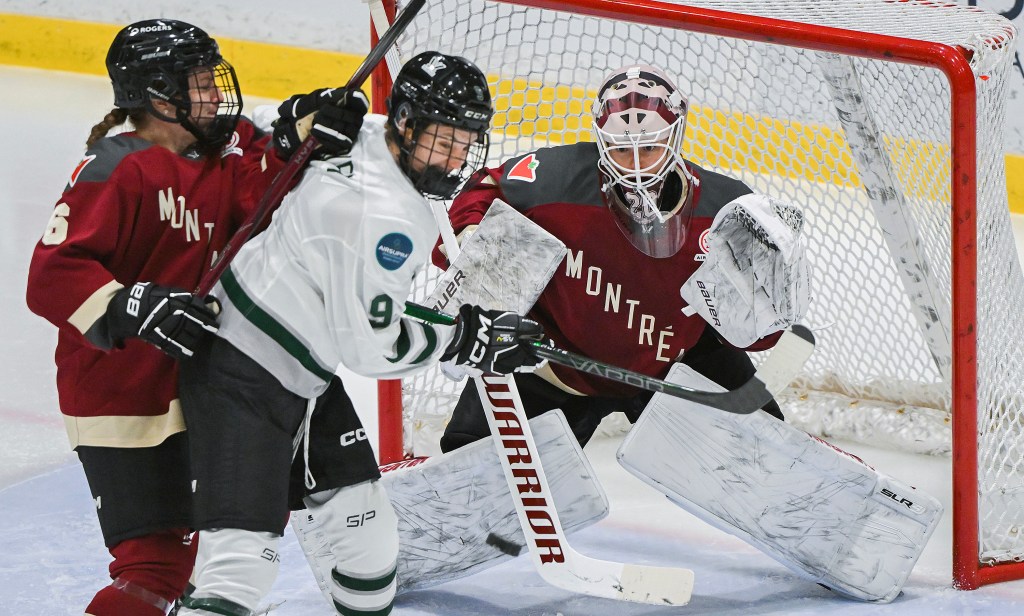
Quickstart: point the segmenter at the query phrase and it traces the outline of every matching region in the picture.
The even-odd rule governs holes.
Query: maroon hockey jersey
[[[716,213],[728,202],[751,191],[743,182],[689,164],[690,171],[700,180],[695,195],[695,212],[682,249],[670,258],[652,258],[637,250],[617,227],[601,196],[597,146],[591,142],[542,149],[507,161],[500,168],[480,170],[453,202],[449,215],[456,234],[470,225],[478,224],[494,199],[502,199],[565,243],[569,253],[530,313],[559,348],[663,379],[671,364],[696,343],[707,324],[699,315],[684,317],[679,288],[703,262],[707,251],[706,234]],[[614,397],[635,395],[637,389],[558,365],[550,366],[562,382],[583,394]],[[749,350],[769,348],[778,338],[777,333],[759,342]],[[444,254],[435,249],[434,262],[444,267]]]
[[[90,344],[83,334],[103,315],[107,301],[121,287],[143,280],[192,290],[230,237],[256,205],[283,162],[267,150],[269,139],[244,118],[219,156],[202,157],[192,151],[179,155],[129,133],[104,138],[89,149],[74,171],[33,254],[28,276],[27,301],[30,309],[59,327],[56,355],[58,396],[73,445],[152,446],[183,427],[177,407],[177,362],[143,341],[129,338],[124,348],[105,352]]]

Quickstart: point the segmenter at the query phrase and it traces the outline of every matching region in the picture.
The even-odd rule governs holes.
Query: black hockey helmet
[[[152,19],[129,24],[115,36],[106,58],[106,66],[113,86],[115,106],[124,109],[143,108],[161,120],[180,123],[207,146],[223,144],[234,130],[241,112],[242,99],[234,69],[222,58],[216,41],[203,30],[185,22],[169,19]],[[189,89],[204,88],[208,91],[210,86],[216,87],[218,96],[215,112],[193,114],[193,105]],[[174,105],[175,113],[172,118],[157,111],[151,103],[155,98]],[[203,85],[199,80],[200,73],[205,73],[212,81]],[[212,101],[202,106],[214,107]],[[209,69],[209,73],[196,69]]]
[[[418,54],[403,66],[396,78],[388,102],[388,123],[392,136],[401,149],[400,166],[421,193],[431,198],[448,199],[469,176],[485,162],[489,144],[489,128],[493,108],[485,74],[472,63],[461,57],[431,51]],[[476,136],[464,163],[460,169],[451,172],[433,165],[416,172],[411,166],[414,147],[426,128],[436,123],[474,132]],[[406,132],[412,129],[411,139],[406,138]]]

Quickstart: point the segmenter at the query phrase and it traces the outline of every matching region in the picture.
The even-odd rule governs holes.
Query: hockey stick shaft
[[[536,355],[551,362],[649,391],[659,392],[737,414],[749,414],[771,402],[774,393],[778,393],[789,383],[806,361],[814,347],[814,337],[809,329],[801,325],[794,325],[783,334],[769,358],[752,378],[738,388],[724,392],[711,392],[692,389],[537,342],[531,344]],[[446,325],[454,324],[454,317],[407,301],[406,314],[424,321]]]
[[[274,178],[255,209],[224,246],[218,258],[200,281],[194,293],[201,297],[207,296],[242,246],[251,238],[270,212],[279,204],[291,187],[292,181],[309,160],[314,150],[319,144],[314,136],[308,135],[289,158],[286,164]],[[425,4],[427,0],[411,0],[395,19],[395,21],[379,39],[378,43],[368,54],[356,71],[348,81],[345,87],[350,88],[360,87],[367,79]]]

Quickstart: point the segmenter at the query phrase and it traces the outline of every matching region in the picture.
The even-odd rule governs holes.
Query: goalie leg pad
[[[503,471],[492,441],[488,437],[415,467],[387,473],[383,477],[399,520],[400,550],[398,567],[399,593],[428,587],[467,576],[505,561],[526,550],[525,541]],[[571,433],[561,412],[552,411],[533,419],[530,423],[564,530],[568,533],[590,526],[608,515],[608,501],[589,462]]]
[[[897,597],[942,515],[942,506],[936,499],[871,468],[857,458],[761,412],[748,415],[734,415],[657,393],[618,451],[618,460],[625,468],[698,518],[753,545],[801,576],[858,600],[885,603]],[[710,390],[717,387],[685,366],[676,365],[668,380],[692,387]]]

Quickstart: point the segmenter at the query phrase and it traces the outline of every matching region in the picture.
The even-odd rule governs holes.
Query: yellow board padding
[[[713,165],[729,160],[731,168],[853,187],[861,185],[841,134],[822,127],[693,106],[690,111],[686,139],[686,155]],[[6,64],[105,76],[105,53],[120,25],[0,13],[0,64]],[[343,84],[363,60],[357,55],[226,38],[211,32],[220,44],[223,55],[236,69],[244,95],[278,99],[320,87]],[[499,82],[490,80],[498,104],[493,127],[511,137],[543,136],[548,143],[571,143],[592,140],[590,109],[587,104],[595,94],[578,87],[541,85],[518,79]],[[938,173],[949,152],[926,144],[899,144],[909,154],[894,162],[899,178],[929,177],[928,169]],[[1010,154],[1005,157],[1010,210],[1024,215],[1024,155]],[[923,184],[908,187],[909,193],[934,198],[936,190],[948,192],[948,188]]]
[[[359,55],[308,49],[227,38],[211,32],[218,42],[223,56],[235,67],[244,96],[255,96],[281,100],[293,94],[306,92],[319,87],[343,85],[358,67],[363,58]],[[4,64],[105,76],[105,55],[113,38],[122,26],[118,25],[0,13],[0,64]]]
[[[1006,163],[1006,169],[1008,193],[1008,198],[1011,211],[1018,214],[1024,214],[1024,156],[1014,155],[1008,155],[1005,157]]]

